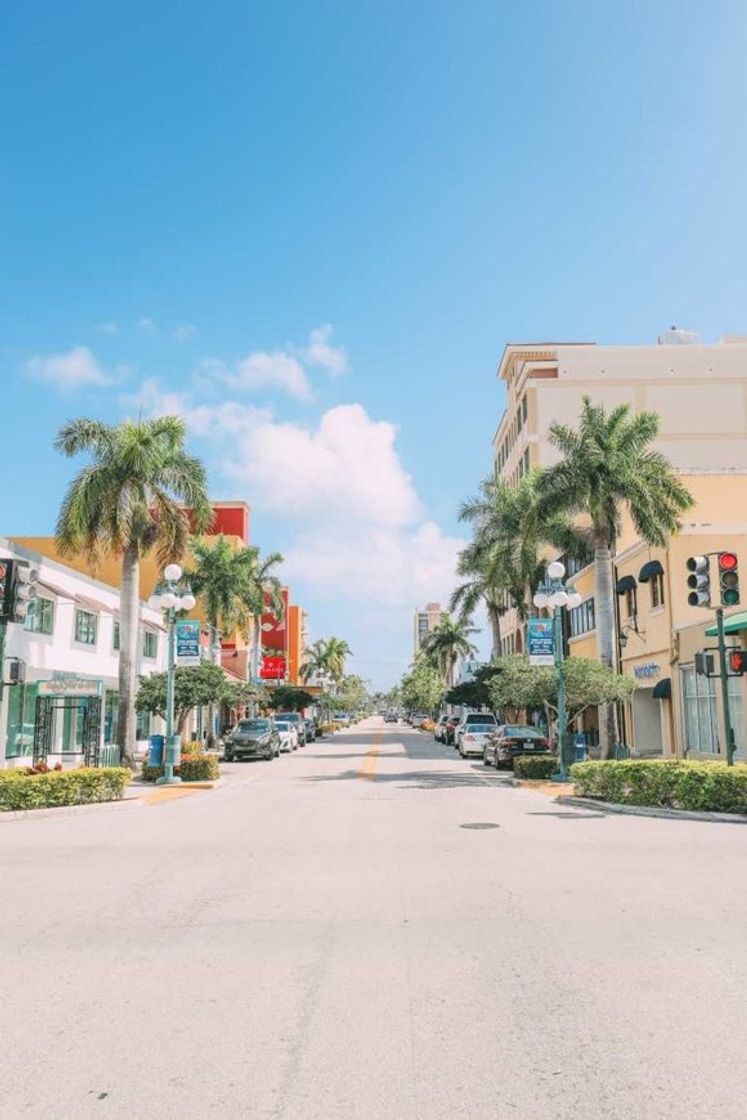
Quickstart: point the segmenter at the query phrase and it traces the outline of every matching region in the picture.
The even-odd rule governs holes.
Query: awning
[[[635,589],[637,585],[637,581],[633,575],[626,575],[618,579],[616,586],[616,592],[619,596],[627,592]]]
[[[653,698],[662,700],[665,699],[671,699],[672,691],[671,682],[671,678],[663,678],[656,683],[653,692]]]
[[[732,634],[747,630],[747,611],[742,611],[724,618],[724,630],[726,634]],[[717,636],[717,626],[708,627],[705,632],[707,636]]]
[[[638,579],[641,583],[647,582],[652,578],[663,573],[663,568],[659,560],[649,560],[641,569]]]

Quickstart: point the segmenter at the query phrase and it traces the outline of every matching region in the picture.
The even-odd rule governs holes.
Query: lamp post
[[[573,609],[581,604],[582,596],[568,583],[564,582],[566,570],[561,561],[553,561],[547,567],[545,580],[538,588],[532,599],[536,607],[553,610],[553,633],[554,663],[557,682],[558,704],[558,742],[559,780],[563,781],[567,780],[567,765],[565,753],[565,740],[567,720],[565,683],[563,672],[564,659],[562,613],[563,609]]]
[[[166,740],[164,756],[164,775],[157,780],[157,784],[178,784],[182,779],[174,774],[174,768],[179,765],[181,749],[181,736],[174,731],[174,705],[176,658],[176,617],[179,612],[192,610],[197,602],[189,588],[180,589],[178,585],[183,573],[179,564],[168,564],[164,570],[166,589],[152,598],[153,605],[165,612],[168,629],[167,691],[166,704]]]

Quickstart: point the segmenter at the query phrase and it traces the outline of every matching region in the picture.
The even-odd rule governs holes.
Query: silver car
[[[494,721],[490,722],[472,722],[464,724],[459,740],[459,752],[462,759],[475,755],[483,758],[484,751],[491,737],[496,732],[496,725]]]
[[[297,728],[288,721],[279,720],[275,720],[275,726],[278,732],[280,740],[280,751],[284,753],[289,753],[298,749],[299,741]]]

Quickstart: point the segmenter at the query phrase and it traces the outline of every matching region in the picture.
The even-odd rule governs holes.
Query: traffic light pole
[[[724,615],[723,608],[717,607],[716,612],[720,677],[726,741],[726,759],[727,765],[732,766],[734,761],[735,742],[729,703],[727,660],[724,625]]]
[[[4,673],[5,651],[5,647],[7,627],[7,620],[4,619],[0,621],[0,706],[1,708],[4,688]]]

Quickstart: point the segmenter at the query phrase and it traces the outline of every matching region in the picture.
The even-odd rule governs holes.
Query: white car
[[[483,719],[479,721],[476,715],[471,715],[465,723],[458,725],[458,750],[463,759],[477,754],[482,758],[486,744],[491,736],[496,730],[496,722],[492,714],[485,714]]]
[[[298,731],[289,721],[276,721],[275,726],[278,732],[280,739],[280,752],[289,753],[298,749],[299,744]]]

